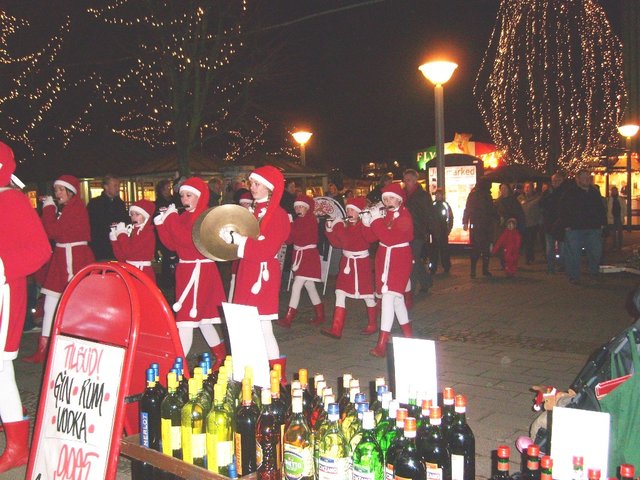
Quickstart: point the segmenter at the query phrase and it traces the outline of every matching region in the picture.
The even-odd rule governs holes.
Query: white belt
[[[369,250],[357,251],[353,251],[343,250],[343,254],[347,259],[345,267],[343,273],[347,275],[351,273],[351,263],[353,263],[355,283],[354,282],[355,294],[358,295],[359,293],[359,280],[357,259],[361,258],[365,258],[369,257]]]
[[[66,264],[68,276],[67,280],[70,281],[73,276],[73,272],[72,263],[73,261],[72,248],[78,246],[88,245],[88,241],[78,241],[80,242],[60,243],[56,243],[56,247],[64,248],[65,252]]]
[[[391,253],[392,249],[397,248],[409,247],[411,243],[407,242],[390,246],[380,242],[380,246],[382,246],[386,248],[385,255],[383,272],[381,278],[383,285],[381,289],[381,293],[388,293],[388,288],[387,284],[389,269]]]
[[[192,318],[197,318],[197,305],[198,287],[202,263],[213,263],[214,260],[208,259],[184,260],[180,259],[179,263],[191,264],[195,264],[195,265],[190,278],[178,301],[173,305],[173,309],[176,313],[181,310],[183,303],[189,293],[193,288],[193,304],[188,316]]]
[[[297,271],[301,263],[303,256],[303,251],[311,249],[318,247],[316,244],[308,244],[310,245],[300,246],[294,245],[293,247],[295,254],[294,259],[291,270],[294,272]]]
[[[8,283],[6,283],[6,277],[4,273],[4,265],[2,260],[0,257],[0,371],[2,371],[4,367],[4,362],[2,361],[3,353],[5,349],[8,332],[10,309],[10,287]]]
[[[127,263],[141,270],[143,270],[145,266],[146,267],[151,267],[151,261],[138,261],[126,260],[126,264]]]

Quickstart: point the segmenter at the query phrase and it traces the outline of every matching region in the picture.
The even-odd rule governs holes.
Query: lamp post
[[[435,61],[423,64],[419,68],[423,75],[434,85],[435,101],[435,128],[436,150],[437,180],[438,187],[442,189],[444,195],[446,195],[445,182],[444,134],[444,118],[443,95],[443,84],[447,82],[451,77],[453,73],[458,66],[456,63],[445,61]]]
[[[640,126],[635,124],[626,124],[618,127],[618,132],[626,138],[626,150],[627,162],[626,166],[627,180],[627,193],[626,197],[627,207],[627,230],[631,231],[632,213],[632,204],[631,200],[632,196],[631,169],[631,138],[635,136],[640,128]]]
[[[292,135],[296,142],[300,145],[301,153],[301,165],[304,166],[306,165],[306,158],[305,145],[309,140],[313,134],[307,131],[296,131]]]

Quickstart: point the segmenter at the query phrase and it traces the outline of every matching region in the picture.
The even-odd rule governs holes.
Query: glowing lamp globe
[[[311,132],[303,131],[298,131],[292,134],[293,138],[294,136],[295,141],[301,145],[303,145],[307,143],[313,134]]]
[[[435,85],[442,85],[448,81],[458,66],[456,63],[445,61],[435,61],[426,63],[420,66],[419,69],[428,80]]]
[[[622,125],[618,127],[618,132],[623,136],[627,138],[631,138],[637,134],[640,128],[640,126],[639,125],[631,124],[625,124],[627,125]]]

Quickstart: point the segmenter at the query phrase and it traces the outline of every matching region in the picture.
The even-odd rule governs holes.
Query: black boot
[[[476,274],[477,258],[471,258],[471,264],[470,277],[472,278],[476,278]]]
[[[482,270],[483,276],[490,277],[492,277],[492,275],[489,271],[489,258],[487,257],[483,257],[482,262]]]

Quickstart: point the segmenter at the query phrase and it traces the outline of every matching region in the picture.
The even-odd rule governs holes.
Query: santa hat
[[[192,213],[198,215],[203,212],[208,208],[209,194],[209,189],[207,184],[202,179],[195,177],[191,177],[187,179],[180,185],[179,192],[188,191],[199,197],[199,199],[195,209]]]
[[[16,165],[13,152],[10,147],[0,141],[0,187],[3,187],[9,184],[11,180],[16,167]]]
[[[347,199],[347,203],[346,207],[349,208],[356,210],[358,212],[360,212],[366,208],[367,201],[365,197],[353,197],[355,198],[351,198]]]
[[[253,203],[253,197],[251,193],[250,192],[246,192],[242,194],[241,193],[239,200],[239,204],[242,206],[246,206],[247,204],[249,205]]]
[[[392,183],[382,188],[382,199],[386,196],[391,196],[396,198],[402,201],[402,203],[406,203],[406,194],[404,190],[399,183]]]
[[[506,224],[513,223],[515,228],[516,226],[517,228],[518,224],[517,219],[513,217],[510,217],[506,222]]]
[[[71,175],[61,175],[58,179],[54,181],[54,186],[62,186],[69,190],[76,195],[80,192],[80,181],[75,177]]]
[[[149,200],[141,199],[136,202],[129,207],[129,213],[135,212],[141,215],[145,218],[145,223],[154,214],[155,210],[155,204]]]
[[[298,206],[302,206],[306,207],[312,211],[314,210],[315,204],[314,199],[306,195],[300,194],[296,197],[296,198],[294,202],[294,207]]]
[[[267,211],[261,221],[261,225],[267,226],[272,215],[276,208],[278,208],[281,200],[284,189],[284,176],[277,168],[269,165],[265,165],[256,169],[250,174],[249,179],[257,182],[268,188],[272,193]]]

